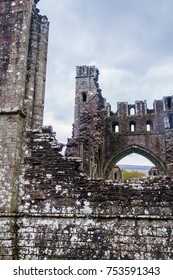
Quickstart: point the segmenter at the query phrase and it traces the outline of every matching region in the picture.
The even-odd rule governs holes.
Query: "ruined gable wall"
[[[58,153],[61,147],[51,133],[42,134],[36,133],[31,135],[31,141],[29,145],[32,156],[26,158],[27,169],[23,191],[19,211],[26,214],[26,217],[20,217],[17,222],[19,228],[18,232],[19,244],[19,258],[52,259],[173,259],[172,249],[173,235],[172,229],[173,223],[172,217],[173,211],[173,205],[172,201],[173,193],[173,182],[168,178],[156,178],[149,181],[146,180],[135,183],[115,182],[100,180],[94,180],[88,179],[85,175],[78,171],[79,165],[78,161],[64,157]]]
[[[15,245],[17,259],[172,259],[173,225],[172,215],[173,213],[173,205],[172,201],[173,193],[173,181],[169,178],[158,178],[141,181],[136,183],[130,182],[116,182],[100,180],[91,180],[78,170],[80,163],[76,160],[62,156],[59,152],[62,146],[57,141],[54,134],[49,131],[43,133],[36,132],[28,134],[28,155],[25,159],[25,163],[27,168],[24,184],[20,186],[20,205],[15,225],[17,239]],[[7,242],[1,240],[1,251],[6,252],[6,256],[1,254],[1,258],[8,258],[10,253]],[[10,234],[10,225],[6,225],[6,234]]]

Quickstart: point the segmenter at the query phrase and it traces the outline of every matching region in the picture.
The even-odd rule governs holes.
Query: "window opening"
[[[130,131],[133,132],[135,131],[135,125],[133,124],[131,124]]]
[[[135,108],[133,106],[130,110],[130,115],[135,115]]]
[[[146,130],[148,131],[152,131],[153,129],[153,125],[152,121],[147,121],[146,126]]]
[[[172,104],[172,97],[168,97],[167,100],[168,105],[168,109],[171,109],[171,104],[172,106],[171,102]]]
[[[173,113],[170,113],[169,116],[169,121],[170,127],[172,130],[173,126]]]
[[[84,91],[82,94],[82,98],[83,102],[86,102],[87,100],[87,95]]]
[[[147,129],[147,131],[151,131],[151,125],[148,123],[146,127]]]
[[[135,132],[136,130],[136,124],[134,123],[130,123],[130,132]]]
[[[119,124],[117,123],[115,124],[113,124],[112,129],[113,132],[115,133],[119,133]]]
[[[119,131],[119,125],[117,123],[115,126],[115,133],[118,133]]]

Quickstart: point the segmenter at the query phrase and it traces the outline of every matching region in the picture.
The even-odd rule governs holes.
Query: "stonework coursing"
[[[56,139],[54,134],[49,130],[28,132],[26,136],[28,140],[28,155],[25,159],[25,181],[20,186],[18,201],[19,205],[18,210],[15,214],[4,217],[1,213],[1,223],[5,226],[1,227],[1,259],[13,258],[20,259],[172,259],[173,225],[172,215],[173,211],[173,182],[171,178],[155,177],[135,182],[113,181],[100,179],[96,180],[90,179],[80,171],[80,160],[65,157],[60,154],[62,146]]]

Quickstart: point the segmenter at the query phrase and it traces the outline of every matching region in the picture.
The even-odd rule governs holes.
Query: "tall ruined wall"
[[[28,143],[28,155],[25,159],[26,169],[25,181],[20,187],[20,206],[15,220],[1,219],[0,236],[1,249],[0,254],[2,259],[14,258],[19,259],[173,259],[172,249],[173,239],[173,222],[172,218],[173,210],[173,181],[168,178],[158,178],[131,183],[88,179],[79,169],[80,162],[71,158],[66,158],[59,153],[62,147],[57,141],[54,134],[49,130],[42,132],[36,131],[27,135]],[[11,246],[9,240],[14,237],[15,242]]]
[[[39,15],[35,3],[39,1],[32,0],[20,1],[19,0],[9,1],[0,1],[0,212],[15,212],[21,168],[23,144],[23,134],[26,129],[42,125],[45,75],[47,48],[48,26],[47,18]]]
[[[80,133],[80,129],[81,121],[80,119],[83,114],[89,110],[91,111],[92,109],[91,115],[93,115],[93,113],[94,109],[95,109],[97,113],[98,100],[100,100],[102,104],[104,102],[101,93],[98,82],[99,71],[98,70],[95,66],[87,66],[83,65],[85,66],[77,66],[76,69],[76,80],[75,97],[75,101],[74,122],[74,138],[79,137]],[[91,103],[95,107],[91,109]],[[93,99],[97,101],[93,102],[92,101]]]
[[[77,66],[76,71],[76,78],[75,101],[74,125],[74,129],[72,139],[68,139],[66,155],[80,157],[82,161],[82,168],[88,176],[93,177],[97,177],[98,162],[99,150],[103,140],[104,119],[108,114],[105,99],[102,97],[101,90],[99,87],[98,80],[99,73],[98,69],[93,66]]]
[[[172,116],[173,112],[172,103],[172,96],[164,97],[162,100],[154,100],[153,109],[148,109],[146,101],[136,101],[135,104],[129,104],[125,102],[118,103],[117,112],[112,114],[106,121],[105,130],[105,141],[104,154],[106,155],[104,159],[105,163],[105,171],[107,175],[113,166],[121,159],[132,152],[138,153],[144,156],[153,162],[162,175],[167,174],[171,175],[171,168],[167,166],[170,165],[173,160],[170,152],[168,153],[167,145],[173,142],[172,141],[170,134],[172,134]]]

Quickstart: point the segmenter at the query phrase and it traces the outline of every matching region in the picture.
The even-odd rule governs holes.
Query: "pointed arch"
[[[167,172],[165,163],[162,161],[155,155],[150,151],[149,151],[144,148],[137,145],[131,145],[117,154],[112,156],[110,160],[106,163],[104,169],[104,173],[105,177],[106,177],[113,165],[114,165],[123,158],[133,153],[139,154],[139,155],[143,156],[149,160],[157,167],[160,172],[160,174],[166,175]]]

